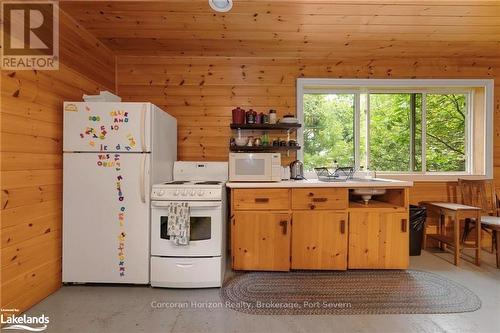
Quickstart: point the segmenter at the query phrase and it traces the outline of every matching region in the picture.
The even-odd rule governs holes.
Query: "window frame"
[[[366,164],[369,165],[370,133],[369,126],[370,120],[369,93],[422,93],[422,171],[377,171],[377,174],[387,178],[411,179],[416,180],[455,180],[459,178],[492,178],[493,174],[493,93],[494,81],[490,79],[345,79],[323,79],[297,78],[297,117],[300,123],[304,124],[303,95],[310,93],[316,94],[339,93],[354,94],[354,114],[355,168],[359,170],[360,158],[360,137],[361,95],[366,93],[367,99],[366,127],[368,126],[366,133]],[[448,93],[465,94],[467,102],[467,114],[465,128],[466,141],[465,146],[467,159],[465,172],[444,172],[426,171],[426,140],[427,136],[426,121],[427,109],[426,94],[439,94]],[[485,133],[484,152],[484,173],[474,173],[473,148],[474,143],[473,120],[474,90],[478,88],[484,89],[484,123],[482,127]],[[304,147],[304,128],[300,127],[297,132],[297,140],[300,146]],[[301,148],[296,155],[299,160],[303,160],[303,151]],[[314,172],[307,172],[305,177],[312,178],[316,177]]]

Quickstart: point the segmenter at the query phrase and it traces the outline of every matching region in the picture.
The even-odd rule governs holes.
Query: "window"
[[[492,119],[492,82],[488,80],[386,80],[298,79],[298,116],[304,125],[297,135],[303,150],[299,155],[307,171],[312,171],[314,167],[332,167],[335,161],[342,166],[353,166],[357,169],[364,168],[388,174],[437,175],[489,175],[492,171],[492,128],[487,119]]]
[[[306,169],[312,170],[314,166],[323,166],[336,159],[342,165],[353,165],[355,161],[354,128],[355,100],[355,94],[305,94],[304,97],[304,161]]]

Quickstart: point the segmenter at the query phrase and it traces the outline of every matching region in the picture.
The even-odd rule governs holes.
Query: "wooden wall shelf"
[[[229,151],[236,152],[271,152],[292,151],[296,151],[300,149],[302,148],[299,146],[252,146],[250,147],[246,146],[242,147],[236,146],[231,146]]]
[[[288,124],[284,123],[270,124],[235,124],[234,123],[230,124],[230,129],[238,129],[259,130],[286,130],[297,129],[301,127],[301,124]]]

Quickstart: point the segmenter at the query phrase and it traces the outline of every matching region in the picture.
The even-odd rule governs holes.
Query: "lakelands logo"
[[[59,66],[59,18],[58,3],[54,1],[37,2],[25,1],[4,1],[2,4],[2,51],[1,68],[7,70],[26,70],[30,69],[43,70],[57,70]]]
[[[48,326],[49,322],[49,317],[43,314],[39,316],[28,316],[25,314],[21,316],[17,316],[13,315],[4,317],[4,314],[1,314],[1,323],[2,325],[6,324],[9,325],[2,328],[4,330],[24,330],[34,332],[40,332],[46,330]]]

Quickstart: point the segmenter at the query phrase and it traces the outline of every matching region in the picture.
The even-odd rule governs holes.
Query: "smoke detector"
[[[208,0],[210,6],[214,11],[221,12],[227,12],[232,9],[233,4],[233,0]]]

